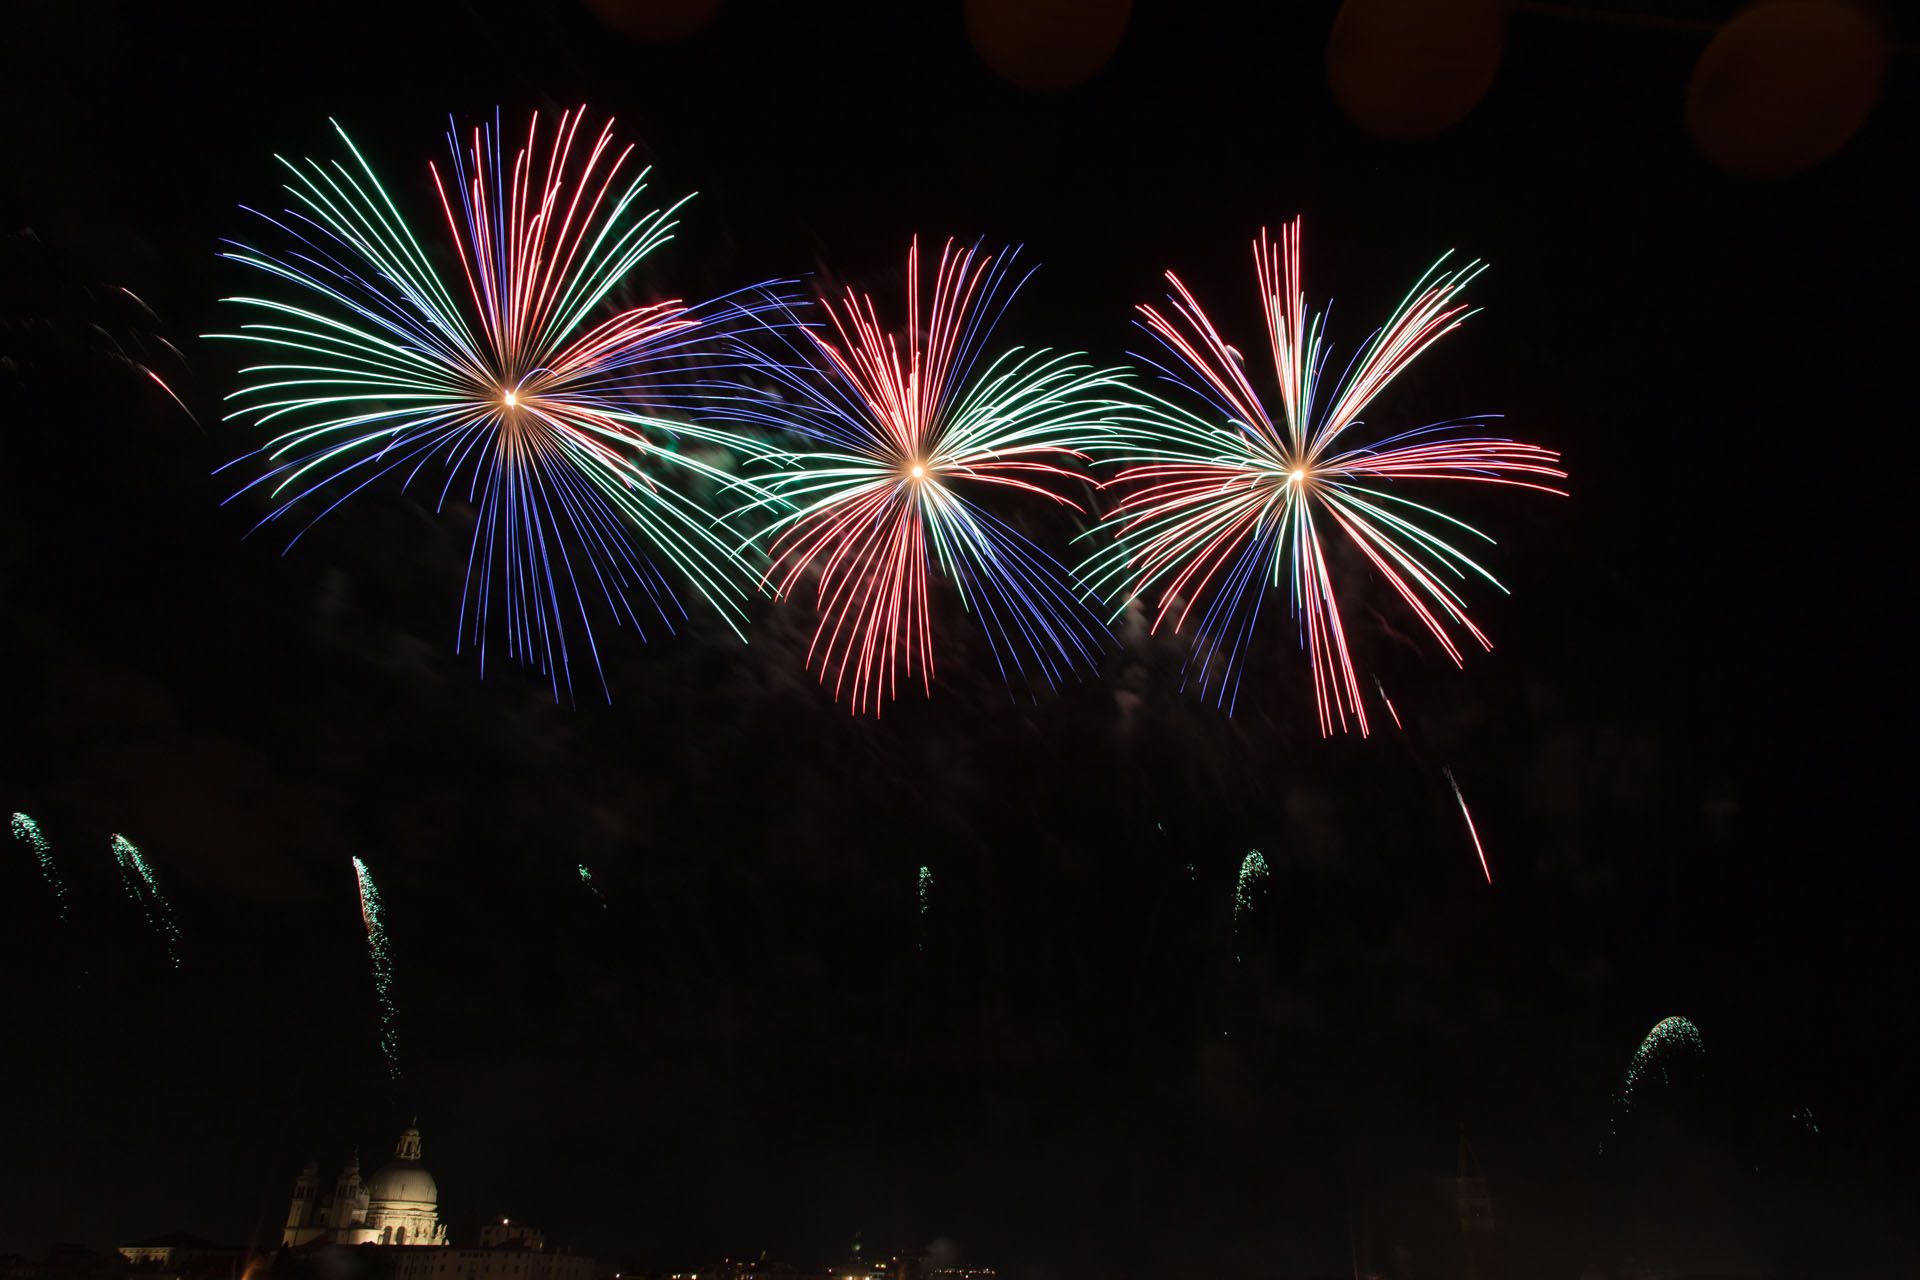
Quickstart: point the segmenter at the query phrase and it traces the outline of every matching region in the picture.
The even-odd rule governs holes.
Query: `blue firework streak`
[[[362,919],[367,938],[381,1029],[379,1041],[381,1053],[386,1060],[391,1078],[396,1081],[401,1080],[396,1029],[397,1009],[393,996],[393,975],[392,956],[385,925],[383,904],[368,867],[359,857],[352,857],[352,862],[359,894]]]
[[[1018,250],[997,254],[947,242],[924,297],[917,240],[908,254],[906,323],[890,329],[871,298],[852,290],[819,301],[817,323],[794,320],[764,349],[758,371],[782,390],[778,401],[743,392],[719,402],[720,416],[789,433],[804,447],[765,454],[760,494],[741,513],[764,509],[775,515],[764,532],[774,564],[769,577],[784,598],[812,574],[819,621],[806,660],[860,714],[896,696],[901,673],[931,693],[934,656],[931,592],[934,579],[945,578],[984,628],[1003,679],[1056,684],[1075,668],[1092,669],[1107,644],[1107,629],[1080,599],[1084,588],[1046,552],[980,504],[986,493],[1041,499],[1079,510],[1059,489],[1074,482],[1086,443],[1107,431],[1118,370],[1098,369],[1076,355],[1012,348],[985,362],[983,350],[1002,311],[1026,277],[1010,270]]]
[[[25,813],[16,812],[11,817],[10,828],[15,839],[26,845],[34,853],[40,873],[54,896],[59,919],[64,923],[68,920],[68,907],[66,889],[53,858],[51,846],[35,820]]]
[[[755,573],[691,491],[734,482],[713,450],[743,446],[731,432],[663,417],[664,409],[731,359],[730,324],[774,303],[762,292],[691,307],[672,300],[607,313],[610,298],[645,257],[670,240],[679,204],[649,210],[642,201],[648,172],[632,169],[608,122],[589,143],[581,111],[562,113],[549,138],[536,114],[519,149],[509,154],[497,121],[462,134],[450,124],[451,169],[430,166],[444,218],[445,245],[430,251],[360,151],[336,124],[347,159],[283,160],[288,208],[264,214],[273,250],[230,241],[223,255],[291,288],[288,300],[263,295],[232,298],[251,318],[227,337],[263,351],[263,362],[246,367],[231,416],[278,432],[259,452],[263,473],[245,487],[271,494],[263,524],[311,513],[298,533],[377,480],[396,474],[404,488],[430,467],[441,473],[435,504],[460,495],[476,512],[456,642],[478,646],[483,671],[493,626],[502,628],[508,656],[550,674],[556,698],[572,687],[572,647],[579,640],[600,674],[595,616],[643,631],[638,600],[670,630],[687,615],[660,564],[739,630]]]
[[[126,892],[142,909],[150,925],[162,939],[173,967],[181,968],[180,933],[169,902],[161,890],[156,876],[150,864],[138,848],[123,835],[116,833],[110,837],[110,845]]]

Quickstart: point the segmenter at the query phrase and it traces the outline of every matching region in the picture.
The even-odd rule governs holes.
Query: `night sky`
[[[1495,87],[1465,123],[1425,143],[1382,143],[1346,122],[1326,89],[1327,5],[1139,4],[1114,61],[1083,87],[1048,97],[1005,85],[972,52],[957,4],[732,3],[706,32],[675,47],[626,42],[572,3],[99,4],[44,1],[0,18],[0,199],[8,374],[0,383],[0,805],[38,818],[70,883],[65,927],[24,848],[0,855],[0,1253],[173,1231],[272,1244],[302,1161],[380,1160],[415,1113],[456,1240],[506,1212],[586,1249],[658,1269],[759,1250],[805,1265],[938,1240],[1016,1277],[1344,1274],[1354,1240],[1379,1268],[1457,1274],[1451,1182],[1463,1123],[1489,1178],[1511,1275],[1568,1275],[1629,1262],[1780,1274],[1885,1274],[1913,1264],[1916,1195],[1914,882],[1909,454],[1915,62],[1896,56],[1875,114],[1842,153],[1802,175],[1764,183],[1721,175],[1691,145],[1680,106],[1702,34],[1516,15]],[[701,193],[641,288],[687,298],[816,270],[896,291],[909,235],[1019,241],[1040,265],[1000,336],[1120,357],[1146,347],[1130,316],[1174,267],[1234,330],[1259,333],[1247,243],[1258,227],[1305,215],[1308,281],[1347,352],[1442,249],[1490,260],[1470,299],[1485,308],[1391,391],[1372,416],[1404,426],[1488,411],[1567,457],[1573,497],[1474,496],[1454,507],[1501,538],[1488,563],[1514,591],[1475,599],[1498,648],[1456,671],[1362,573],[1354,625],[1410,731],[1321,740],[1303,659],[1276,610],[1233,717],[1177,686],[1183,642],[1128,626],[1100,677],[1033,698],[1007,693],[974,632],[947,617],[936,689],[855,720],[801,669],[812,611],[760,601],[746,646],[701,610],[680,636],[602,638],[614,700],[557,704],[543,677],[452,650],[470,515],[387,485],[321,525],[290,554],[215,470],[257,442],[221,416],[239,354],[196,336],[234,323],[216,299],[255,284],[214,250],[278,191],[272,153],[330,154],[336,116],[427,224],[445,120],[581,104],[612,114],[657,164],[658,191]],[[1693,1019],[1707,1046],[1600,1156],[1611,1093],[1642,1034],[1669,1013]],[[349,856],[385,888],[406,1081],[387,1079]],[[175,903],[184,939],[177,973],[117,884],[109,833],[138,842]],[[97,326],[169,336],[186,358],[155,357],[199,422],[102,354]],[[1235,936],[1234,875],[1254,847],[1273,875]],[[1441,770],[1470,798],[1496,877],[1484,882]]]

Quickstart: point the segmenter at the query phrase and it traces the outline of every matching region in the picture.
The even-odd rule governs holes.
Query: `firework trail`
[[[476,512],[455,643],[477,645],[483,672],[494,623],[503,627],[507,656],[538,667],[571,696],[574,625],[606,693],[593,617],[642,630],[639,596],[670,631],[686,615],[660,563],[739,629],[756,571],[680,484],[739,482],[680,445],[742,446],[732,433],[661,417],[655,407],[689,390],[700,373],[730,362],[727,321],[751,316],[774,300],[689,307],[674,299],[603,314],[609,299],[641,262],[670,239],[681,203],[649,211],[641,201],[648,170],[629,167],[633,148],[615,143],[610,120],[595,135],[582,129],[584,107],[547,126],[534,114],[518,150],[511,150],[497,119],[463,135],[449,122],[450,168],[429,165],[444,221],[441,237],[418,236],[375,170],[336,122],[346,160],[282,160],[290,205],[278,213],[255,212],[271,229],[272,251],[230,241],[222,255],[291,288],[291,301],[262,296],[231,297],[251,318],[234,333],[214,334],[261,350],[264,362],[246,367],[231,415],[279,432],[258,452],[264,472],[240,491],[264,488],[272,500],[262,525],[312,511],[299,533],[380,478],[397,473],[403,488],[431,466],[440,468],[436,506],[462,496]],[[441,258],[459,262],[458,275],[434,265]]]
[[[153,869],[139,849],[123,835],[116,833],[110,837],[110,846],[126,892],[142,909],[150,925],[165,944],[173,969],[181,968],[180,933],[169,902],[161,891]]]
[[[1490,868],[1479,836],[1463,794],[1450,768],[1442,768],[1461,812],[1484,874],[1488,884],[1492,883]]]
[[[776,515],[763,532],[773,563],[767,578],[785,598],[815,569],[819,619],[806,661],[858,715],[896,697],[901,672],[930,694],[934,668],[931,592],[935,577],[947,579],[985,631],[1003,679],[1036,671],[1051,685],[1077,667],[1093,668],[1107,641],[1107,631],[1081,600],[1081,587],[1046,552],[976,502],[978,494],[1021,495],[1080,510],[1058,487],[1078,478],[1065,464],[1081,460],[1088,441],[1106,430],[1111,403],[1105,395],[1121,371],[1096,369],[1079,356],[1012,347],[975,372],[996,321],[1027,276],[1010,272],[1017,249],[1000,255],[946,243],[924,298],[917,239],[909,250],[907,315],[898,331],[884,328],[873,299],[852,290],[818,302],[825,321],[763,351],[759,371],[781,388],[777,403],[742,392],[722,411],[740,421],[793,434],[810,447],[765,456],[764,495],[737,514],[763,509]]]
[[[578,864],[578,874],[581,881],[590,891],[604,910],[608,906],[602,893],[594,882],[592,873],[585,863]]]
[[[374,985],[381,1023],[379,1042],[381,1052],[387,1061],[390,1077],[395,1081],[401,1080],[396,1031],[397,1008],[393,996],[392,957],[384,921],[384,908],[376,885],[366,864],[357,856],[352,861],[359,893],[361,914],[368,942]]]
[[[58,917],[62,923],[68,922],[68,907],[66,887],[58,872],[52,853],[51,845],[35,820],[23,813],[17,812],[11,815],[10,828],[15,839],[28,847],[35,855],[39,870],[55,900]]]
[[[1269,864],[1258,850],[1250,850],[1243,859],[1236,883],[1233,912],[1233,928],[1236,944],[1236,962],[1241,959],[1237,949],[1240,926],[1246,913],[1254,909],[1258,892],[1266,883],[1270,874]]]
[[[1300,265],[1300,222],[1296,218],[1273,244],[1263,230],[1253,249],[1280,405],[1276,415],[1255,389],[1240,351],[1225,339],[1178,276],[1168,271],[1170,308],[1141,305],[1142,325],[1173,357],[1160,371],[1200,410],[1143,392],[1104,441],[1122,470],[1111,482],[1123,495],[1101,526],[1115,541],[1082,566],[1095,586],[1116,588],[1122,607],[1148,596],[1154,631],[1170,619],[1176,632],[1198,613],[1188,675],[1232,712],[1266,591],[1286,583],[1312,677],[1321,732],[1369,729],[1326,538],[1336,533],[1374,568],[1456,664],[1464,661],[1457,632],[1488,649],[1492,642],[1468,617],[1456,584],[1474,576],[1505,590],[1455,543],[1462,534],[1491,542],[1479,529],[1398,493],[1399,481],[1447,481],[1502,485],[1563,493],[1542,481],[1565,479],[1557,452],[1499,437],[1458,433],[1478,420],[1443,423],[1360,443],[1344,439],[1374,399],[1423,352],[1470,314],[1459,296],[1482,265],[1446,269],[1443,256],[1328,389],[1324,315],[1307,312]]]
[[[916,941],[916,950],[925,951],[927,922],[932,903],[932,897],[934,878],[930,866],[923,865],[919,868],[916,879],[918,910],[917,924],[919,936]]]
[[[1704,1045],[1697,1027],[1683,1016],[1668,1016],[1656,1023],[1639,1045],[1629,1062],[1613,1101],[1614,1105],[1609,1120],[1609,1137],[1617,1137],[1621,1120],[1634,1109],[1642,1086],[1656,1075],[1664,1086],[1672,1083],[1670,1069],[1681,1054],[1696,1059],[1704,1054]],[[1604,1140],[1599,1151],[1604,1155]]]

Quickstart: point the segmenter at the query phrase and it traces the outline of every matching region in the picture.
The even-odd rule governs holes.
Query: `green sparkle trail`
[[[1235,889],[1233,916],[1233,924],[1237,948],[1239,930],[1244,915],[1254,907],[1257,893],[1270,876],[1270,867],[1259,850],[1250,850],[1243,859]],[[1236,961],[1241,958],[1236,953]]]
[[[163,940],[172,966],[177,970],[181,967],[179,948],[180,933],[170,905],[160,888],[152,867],[138,848],[123,835],[116,833],[110,837],[110,846],[124,886],[130,898],[141,907],[150,925]]]
[[[933,876],[930,866],[920,866],[917,876],[917,888],[919,912],[923,919],[930,911]]]
[[[63,923],[69,919],[66,889],[52,856],[51,846],[35,820],[23,813],[15,812],[11,817],[10,827],[14,838],[31,849],[35,856],[41,873],[55,899],[58,916]]]
[[[578,874],[583,885],[588,888],[604,910],[607,906],[607,902],[594,882],[592,874],[587,865],[583,863],[578,865]]]
[[[360,895],[361,915],[367,936],[376,996],[380,1014],[381,1030],[379,1044],[393,1081],[401,1080],[395,1027],[397,1010],[393,997],[392,957],[385,926],[383,904],[368,867],[359,857],[352,857],[352,862]]]
[[[1656,1079],[1664,1086],[1672,1084],[1671,1070],[1681,1058],[1697,1059],[1704,1054],[1704,1045],[1697,1027],[1684,1017],[1670,1016],[1659,1020],[1644,1038],[1631,1058],[1615,1097],[1609,1124],[1609,1137],[1618,1137],[1620,1120],[1634,1109],[1647,1084]],[[1600,1152],[1606,1151],[1604,1141]]]

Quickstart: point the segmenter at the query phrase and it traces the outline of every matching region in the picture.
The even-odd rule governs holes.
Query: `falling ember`
[[[55,898],[58,915],[63,924],[68,918],[66,890],[53,859],[51,847],[35,820],[23,813],[15,812],[11,818],[11,830],[15,839],[28,846],[35,854],[41,874]]]
[[[595,897],[604,910],[607,906],[607,902],[594,882],[592,874],[586,864],[578,864],[578,873],[581,881]]]
[[[1480,839],[1463,794],[1450,768],[1443,769],[1461,811],[1488,884],[1492,883],[1490,868]]]
[[[390,1075],[396,1081],[401,1080],[395,1030],[396,1008],[392,995],[392,959],[384,922],[384,911],[378,890],[365,863],[357,856],[352,861],[359,890],[362,920],[367,936],[375,988],[381,1022],[380,1049],[387,1061]]]
[[[1269,865],[1258,850],[1250,850],[1243,860],[1236,885],[1233,913],[1233,923],[1237,948],[1239,928],[1244,914],[1254,908],[1256,891],[1267,879],[1270,873]],[[1241,958],[1236,953],[1236,961]]]
[[[1619,1089],[1615,1094],[1613,1111],[1609,1118],[1609,1136],[1617,1136],[1619,1120],[1636,1106],[1641,1085],[1657,1073],[1662,1084],[1671,1084],[1670,1069],[1678,1056],[1698,1057],[1704,1053],[1704,1045],[1697,1027],[1684,1017],[1671,1016],[1660,1019],[1643,1039],[1630,1060]],[[1604,1141],[1599,1151],[1604,1154]]]
[[[1385,691],[1382,683],[1376,674],[1374,681],[1382,702],[1388,711],[1396,728],[1404,731],[1404,727],[1393,704]]]
[[[110,845],[125,888],[130,898],[142,907],[150,925],[165,943],[171,964],[176,970],[182,966],[179,951],[180,934],[169,903],[160,889],[153,870],[138,848],[123,835],[116,833],[110,837]]]

